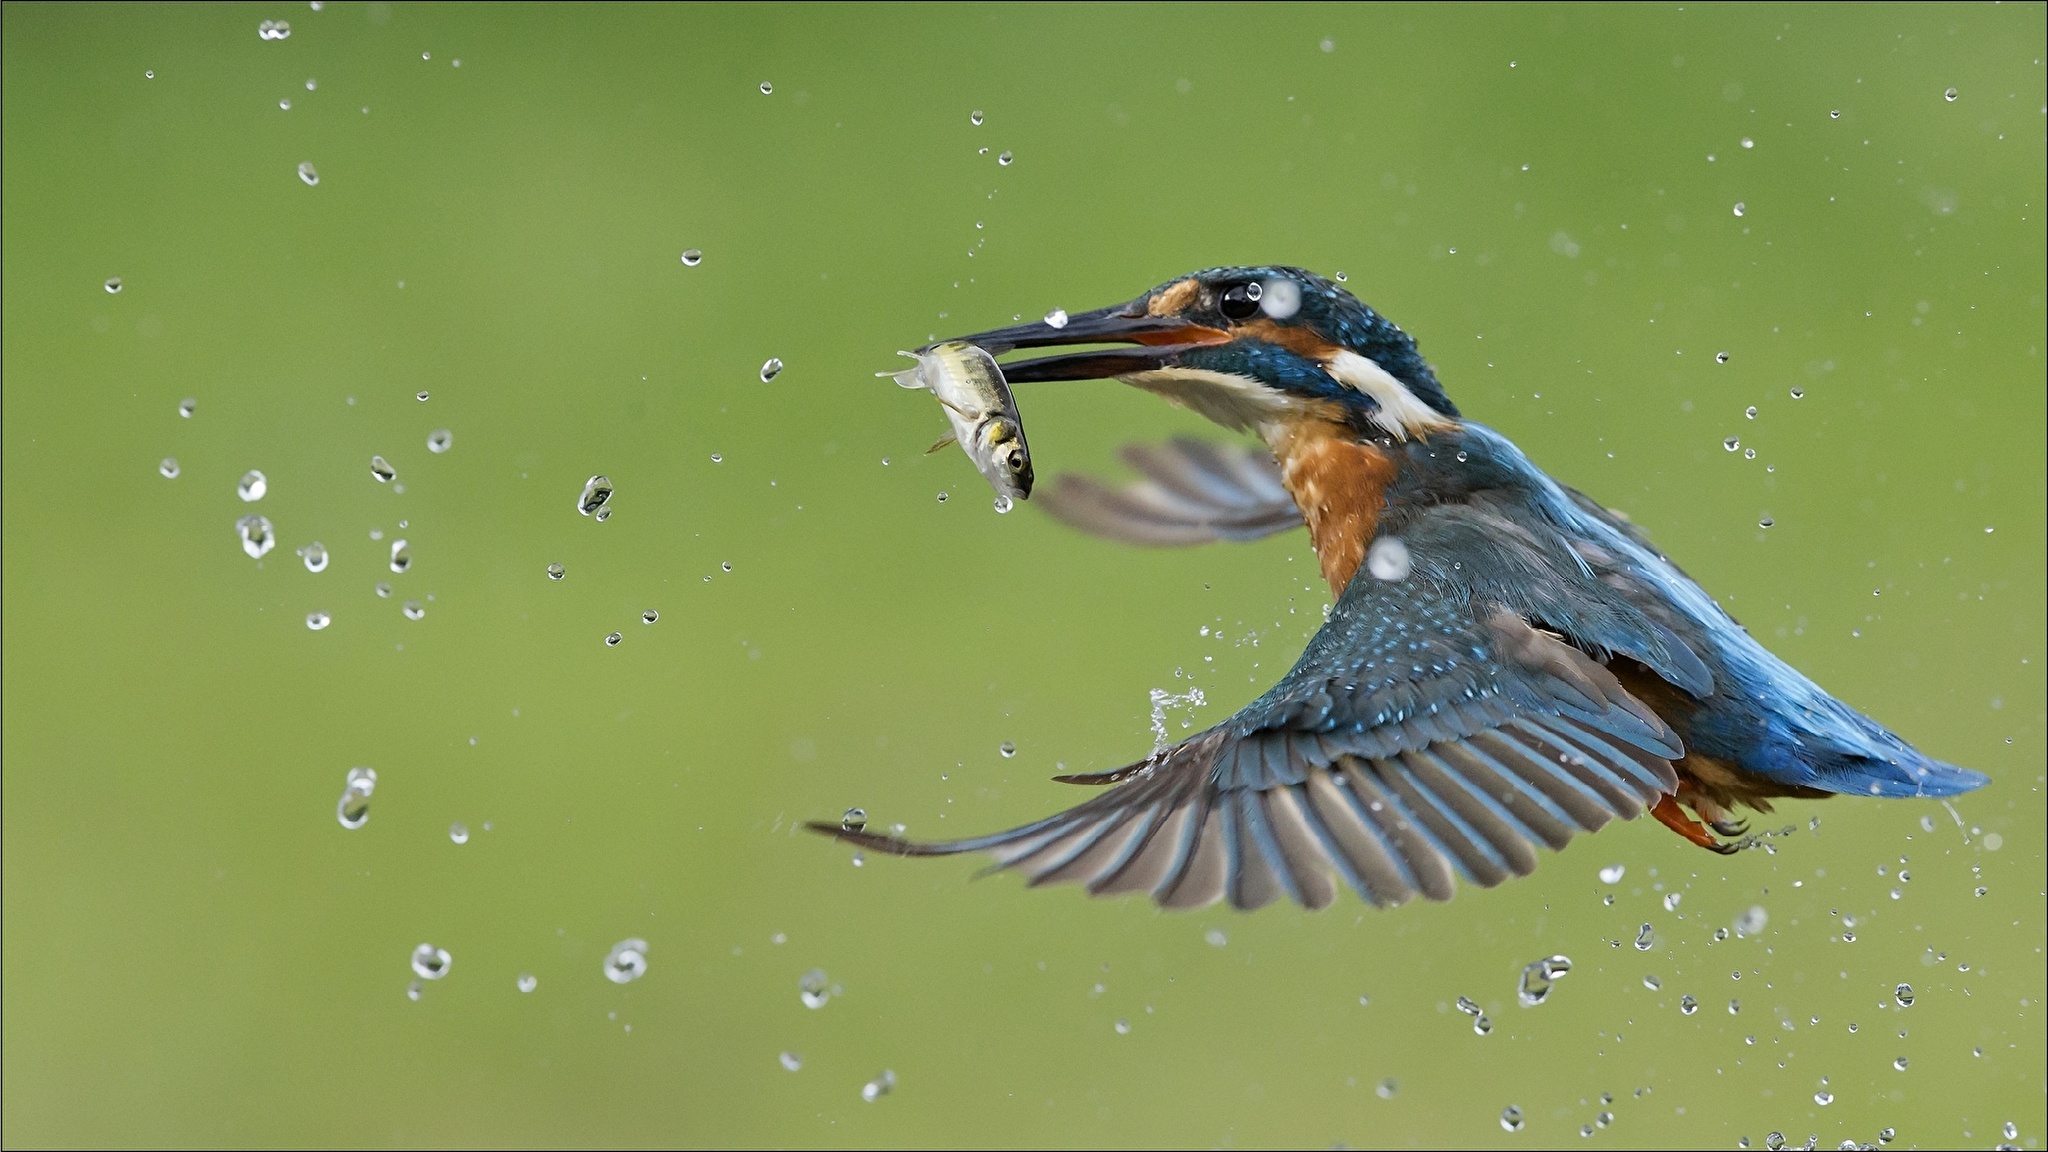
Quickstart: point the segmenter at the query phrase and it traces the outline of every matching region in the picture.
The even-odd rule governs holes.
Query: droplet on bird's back
[[[244,475],[238,483],[237,494],[245,502],[259,502],[267,493],[267,479],[261,471],[252,469]]]
[[[448,951],[428,943],[422,943],[413,950],[410,961],[413,971],[423,979],[436,980],[444,978],[452,968],[452,957]]]
[[[607,476],[601,474],[591,476],[586,482],[577,500],[577,509],[580,514],[589,516],[604,508],[612,496],[614,489]]]
[[[275,536],[270,522],[266,517],[251,514],[243,517],[235,523],[244,552],[252,558],[260,559],[275,546]]]
[[[646,941],[636,938],[629,938],[616,944],[610,949],[604,961],[603,970],[607,979],[616,984],[626,984],[641,977],[647,971],[649,946]]]
[[[370,470],[374,478],[381,483],[389,482],[395,478],[395,469],[380,455],[373,455],[370,465]]]
[[[1412,572],[1412,557],[1405,543],[1397,537],[1383,536],[1373,541],[1366,558],[1368,570],[1374,578],[1388,582],[1405,580]]]
[[[762,366],[760,370],[760,378],[763,383],[772,382],[782,371],[784,366],[782,361],[778,358],[770,357]]]

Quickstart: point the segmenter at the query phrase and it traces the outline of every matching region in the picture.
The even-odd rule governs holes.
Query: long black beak
[[[999,356],[1018,349],[1096,344],[1135,344],[1141,347],[1093,350],[1003,363],[1003,376],[1009,383],[1112,378],[1156,369],[1177,363],[1180,354],[1193,347],[1228,342],[1230,334],[1173,316],[1154,316],[1147,311],[1148,296],[1127,303],[1074,315],[1060,326],[1038,321],[956,338]]]

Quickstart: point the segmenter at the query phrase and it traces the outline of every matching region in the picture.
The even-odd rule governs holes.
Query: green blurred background
[[[4,84],[4,1140],[6,1144],[1485,1145],[1703,1145],[1859,1141],[2039,1147],[2044,1130],[2043,7],[426,7],[340,3],[229,7],[4,7]],[[855,806],[927,837],[1008,827],[1076,800],[1050,773],[1115,767],[1148,751],[1151,689],[1207,696],[1167,722],[1215,723],[1284,672],[1328,601],[1299,534],[1249,546],[1146,553],[1078,537],[1027,505],[1005,517],[959,453],[919,454],[944,424],[932,403],[871,376],[925,339],[1121,300],[1183,271],[1224,262],[1292,262],[1334,274],[1416,334],[1456,400],[1561,478],[1628,512],[1778,653],[1931,753],[1993,775],[1955,805],[1844,799],[1782,806],[1771,851],[1716,858],[1643,821],[1579,841],[1528,879],[1436,906],[1186,914],[973,877],[971,862],[867,860],[792,827]],[[1120,471],[1116,445],[1207,426],[1115,383],[1024,390],[1038,472]],[[367,827],[343,831],[333,807],[352,765],[380,773]],[[1522,965],[1555,952],[1575,962],[1546,1005],[1516,1006]],[[452,970],[410,1001],[408,955],[422,940],[450,950]],[[650,942],[645,978],[615,986],[601,962],[624,937]],[[232,526],[251,510],[274,521],[280,546],[251,561]],[[571,509],[595,472],[618,485],[608,524]],[[1770,917],[1759,937],[1713,938],[1752,905]],[[809,1010],[797,985],[818,967],[841,992]],[[334,560],[312,575],[292,552],[318,539]],[[1491,1036],[1450,1006],[1462,994],[1486,1007]],[[252,507],[234,489],[251,467],[270,483]],[[410,540],[411,571],[386,570],[392,538]]]

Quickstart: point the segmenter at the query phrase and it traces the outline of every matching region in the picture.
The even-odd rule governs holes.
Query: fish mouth
[[[1150,294],[1129,302],[1074,315],[1061,325],[1037,321],[960,337],[954,341],[977,345],[996,357],[1020,349],[1099,344],[1131,344],[1139,347],[1088,350],[1014,361],[1000,365],[1006,383],[1115,378],[1179,365],[1181,355],[1191,349],[1230,342],[1232,334],[1173,315],[1155,315],[1149,310]]]

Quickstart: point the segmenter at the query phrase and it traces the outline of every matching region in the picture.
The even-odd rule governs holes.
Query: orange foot
[[[1724,855],[1737,852],[1736,846],[1719,841],[1708,828],[1683,810],[1675,796],[1666,793],[1651,810],[1651,814],[1663,824],[1694,844]]]

